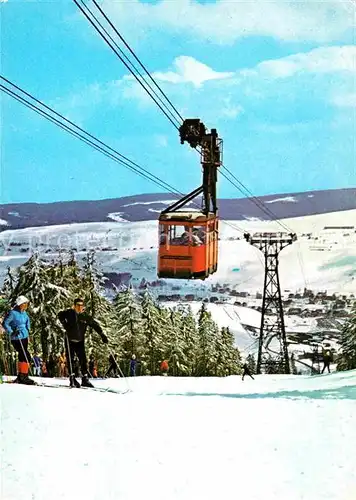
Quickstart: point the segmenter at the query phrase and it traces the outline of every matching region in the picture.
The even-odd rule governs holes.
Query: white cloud
[[[192,57],[186,56],[180,56],[175,59],[173,65],[176,71],[158,72],[153,73],[153,78],[162,81],[173,83],[191,83],[196,87],[201,87],[204,82],[211,80],[216,80],[229,78],[233,76],[234,72],[217,72],[205,64],[196,60]]]
[[[251,36],[271,36],[280,40],[293,41],[305,41],[328,42],[339,38],[354,25],[354,15],[344,7],[342,0],[302,1],[274,0],[256,0],[242,1],[218,0],[213,3],[201,3],[196,0],[163,0],[156,3],[143,3],[138,0],[130,0],[130,2],[112,2],[112,0],[105,0],[102,6],[114,21],[116,25],[126,33],[129,26],[132,41],[132,35],[141,37],[148,33],[150,37],[155,32],[160,33],[164,31],[191,37],[198,36],[203,39],[223,44],[233,43],[241,37]]]
[[[192,57],[180,56],[175,59],[170,68],[157,71],[152,75],[184,116],[204,111],[204,116],[210,118],[236,119],[241,114],[247,112],[245,102],[263,102],[269,89],[279,94],[274,82],[288,79],[291,93],[308,92],[309,80],[304,77],[310,75],[310,84],[314,90],[318,84],[318,93],[326,101],[338,107],[355,107],[355,92],[356,47],[352,46],[318,48],[305,53],[300,53],[278,59],[261,62],[254,67],[232,72],[219,72]],[[63,111],[70,117],[81,123],[100,106],[107,103],[111,108],[122,107],[124,102],[133,101],[140,110],[144,111],[155,106],[152,100],[131,75],[125,75],[122,79],[100,84],[92,84],[79,93],[54,102],[53,106]],[[299,76],[303,77],[302,88],[296,89],[295,85],[300,85]],[[160,142],[160,146],[165,146],[165,140],[156,138]],[[187,92],[187,85],[192,85],[192,89]],[[319,74],[317,82],[315,76]],[[285,98],[280,95],[280,100]],[[272,86],[267,85],[272,82]]]
[[[277,60],[273,60],[265,61],[259,64],[252,70],[245,70],[242,74],[246,76],[259,73],[272,79],[277,78],[284,78],[293,76],[298,73],[329,73],[343,71],[356,73],[356,46],[342,46],[340,47],[324,47],[318,48],[306,53],[300,53],[282,58]]]
[[[332,100],[333,104],[334,104],[339,107],[345,107],[356,108],[356,92],[354,93],[347,93],[335,96]]]

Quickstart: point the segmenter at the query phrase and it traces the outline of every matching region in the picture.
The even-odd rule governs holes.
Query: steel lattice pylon
[[[280,364],[283,365],[283,373],[290,374],[290,366],[285,329],[283,307],[280,286],[278,268],[279,262],[278,258],[280,253],[286,246],[291,245],[297,238],[295,233],[286,233],[276,232],[274,233],[256,233],[252,235],[248,233],[244,235],[247,242],[256,247],[264,253],[265,267],[265,273],[259,343],[257,365],[257,373],[261,374],[261,367],[264,363],[263,354],[263,347],[268,351],[278,355],[280,359]],[[280,340],[280,352],[278,353],[268,348],[271,340],[276,337]],[[281,371],[281,366],[278,371]]]

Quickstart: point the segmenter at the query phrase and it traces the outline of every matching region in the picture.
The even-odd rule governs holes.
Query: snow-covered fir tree
[[[210,376],[215,375],[216,365],[216,337],[218,333],[218,329],[212,319],[211,313],[208,311],[204,302],[199,312],[198,327],[198,346],[196,360],[196,374],[199,376]]]
[[[253,354],[249,354],[246,359],[246,361],[249,371],[253,374],[255,374],[257,369],[257,365],[256,360]]]
[[[44,359],[48,359],[50,353],[57,355],[63,348],[63,331],[57,320],[58,311],[72,307],[74,297],[79,297],[84,299],[87,310],[102,327],[109,339],[109,351],[95,332],[89,332],[87,346],[88,354],[93,353],[101,371],[106,370],[109,353],[114,352],[120,356],[124,373],[128,375],[128,365],[132,354],[136,355],[142,366],[142,374],[159,374],[159,362],[164,359],[168,359],[170,368],[169,373],[178,376],[223,376],[240,372],[240,354],[234,343],[234,337],[226,327],[220,330],[203,303],[197,321],[190,307],[181,305],[174,309],[164,308],[156,304],[147,289],[141,301],[131,288],[118,293],[112,302],[107,298],[102,273],[96,261],[95,252],[89,252],[85,258],[83,268],[77,262],[74,251],[65,253],[61,252],[53,262],[43,261],[36,252],[17,272],[9,272],[3,290],[6,299],[12,304],[18,295],[26,295],[30,300],[31,333],[33,337],[31,349],[39,351]],[[141,287],[147,287],[147,283],[142,282]]]
[[[128,361],[131,357],[134,353],[138,359],[144,358],[146,353],[144,347],[146,340],[142,330],[142,309],[137,297],[133,292],[130,286],[127,290],[119,292],[115,297],[113,302],[117,321],[117,335],[123,350],[124,356]]]
[[[164,348],[164,323],[161,311],[152,298],[148,290],[146,289],[141,303],[142,313],[142,330],[144,346],[143,347],[144,357],[141,356],[141,367],[144,373],[154,375],[158,373],[159,363],[163,356]]]
[[[170,375],[177,376],[187,374],[189,370],[189,361],[187,356],[185,340],[182,329],[183,317],[182,312],[176,308],[171,310],[167,319],[166,323],[167,338],[165,346],[167,355],[165,357],[169,359],[170,363]]]
[[[8,266],[6,275],[3,284],[2,288],[1,293],[4,297],[4,298],[8,298],[12,296],[14,289],[16,281],[16,278],[10,267],[9,268]]]
[[[193,314],[191,307],[187,305],[181,312],[182,316],[181,327],[182,340],[184,341],[186,358],[187,372],[188,373],[184,374],[189,376],[195,373],[197,351],[198,345],[198,333],[196,320]]]
[[[114,305],[105,297],[105,279],[98,265],[94,251],[91,251],[85,256],[83,269],[81,273],[81,282],[78,278],[77,271],[77,265],[75,261],[74,256],[70,256],[70,273],[75,278],[78,294],[85,302],[87,312],[100,324],[108,338],[109,342],[109,346],[104,345],[100,337],[90,328],[88,331],[88,351],[93,354],[95,358],[98,362],[103,363],[113,350],[117,354],[121,354],[121,345],[118,330],[117,316]]]
[[[343,371],[344,370],[349,370],[356,369],[356,302],[355,302],[349,319],[344,325],[342,329],[341,336],[341,346],[340,353],[337,359],[337,370]]]
[[[221,343],[223,348],[222,351],[223,356],[222,359],[222,367],[223,371],[222,375],[233,375],[241,373],[241,356],[239,350],[235,345],[235,339],[233,334],[228,327],[221,329]]]

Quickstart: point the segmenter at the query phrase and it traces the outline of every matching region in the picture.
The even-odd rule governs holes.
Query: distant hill
[[[97,222],[106,222],[115,220],[131,222],[157,219],[160,212],[177,198],[174,194],[164,193],[153,193],[95,201],[72,201],[41,204],[33,203],[20,203],[0,205],[0,225],[2,229],[10,228],[15,229],[38,226],[58,225],[72,223]],[[356,188],[349,188],[345,189],[323,190],[298,193],[290,193],[262,196],[257,198],[265,208],[271,211],[276,218],[280,219],[356,209]],[[269,220],[273,219],[256,205],[251,198],[241,198],[237,199],[219,199],[219,216],[226,220],[245,220],[254,219]]]

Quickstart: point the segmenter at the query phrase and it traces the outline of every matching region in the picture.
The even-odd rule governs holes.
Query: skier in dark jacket
[[[101,337],[103,342],[107,344],[108,340],[99,324],[88,314],[84,310],[84,301],[78,297],[74,302],[73,308],[59,312],[58,318],[65,330],[65,341],[66,355],[68,362],[68,369],[70,373],[70,387],[80,387],[80,383],[76,380],[74,371],[74,356],[77,355],[80,363],[82,375],[82,386],[87,387],[93,387],[89,380],[87,359],[85,351],[85,334],[88,326],[92,327]]]
[[[247,364],[246,362],[243,366],[243,368],[242,381],[243,381],[245,376],[247,375],[254,380],[254,378],[251,373]]]
[[[109,359],[109,368],[106,373],[106,377],[109,377],[110,373],[113,372],[113,377],[117,377],[118,365],[118,356],[116,353],[115,358],[112,352],[109,356],[108,361]]]
[[[6,316],[3,322],[3,326],[6,332],[10,337],[11,342],[18,355],[18,374],[15,382],[28,385],[35,385],[34,381],[28,377],[28,373],[31,359],[31,356],[28,350],[28,345],[30,326],[30,320],[26,310],[28,308],[29,300],[24,296],[20,296],[16,299],[15,306]]]

